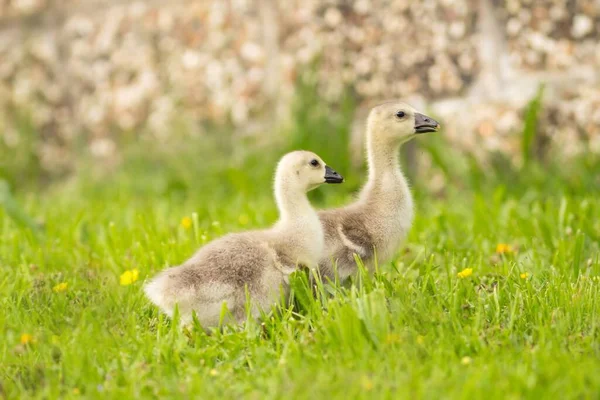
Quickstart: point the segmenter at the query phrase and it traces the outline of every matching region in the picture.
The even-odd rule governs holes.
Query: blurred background
[[[545,398],[599,398],[600,376],[593,373],[599,367],[600,201],[600,0],[0,0],[0,398],[95,398],[95,393],[109,398],[184,397],[184,393],[208,393],[204,398],[278,397],[319,398],[321,387],[332,395],[396,398],[480,397]],[[295,149],[313,150],[347,179],[343,185],[325,185],[309,194],[318,209],[348,203],[366,180],[362,138],[369,107],[389,99],[402,99],[442,123],[441,131],[420,135],[402,148],[400,158],[415,196],[416,217],[407,241],[375,281],[359,278],[351,288],[320,289],[314,301],[309,288],[292,287],[297,304],[263,326],[209,337],[174,330],[144,298],[142,283],[165,267],[181,264],[200,246],[225,233],[269,226],[278,216],[272,193],[274,165],[285,152]]]
[[[444,131],[415,140],[404,150],[403,161],[413,183],[427,193],[443,196],[449,189],[480,189],[497,186],[591,191],[600,188],[600,2],[596,0],[388,0],[329,1],[325,0],[174,0],[169,2],[117,0],[0,0],[0,176],[14,191],[31,193],[61,185],[74,184],[96,194],[128,187],[131,193],[184,196],[203,190],[252,195],[268,186],[275,161],[288,149],[301,148],[317,151],[327,162],[350,178],[345,190],[356,190],[362,178],[362,139],[364,120],[369,107],[385,99],[400,98],[442,121]]]

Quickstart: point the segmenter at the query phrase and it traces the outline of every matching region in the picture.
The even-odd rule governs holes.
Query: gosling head
[[[441,125],[437,121],[430,117],[418,112],[407,103],[392,101],[394,102],[387,102],[373,108],[370,113],[367,124],[369,132],[375,136],[374,139],[394,144],[407,142],[418,134],[437,131]]]
[[[294,188],[300,191],[307,192],[316,188],[324,183],[342,183],[344,179],[340,174],[325,164],[325,163],[317,154],[307,151],[295,151],[285,155],[280,161],[277,168],[275,180],[276,187],[284,184],[289,188]]]

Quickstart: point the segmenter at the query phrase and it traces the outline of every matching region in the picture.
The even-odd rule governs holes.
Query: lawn
[[[163,398],[383,398],[598,398],[600,387],[600,202],[596,165],[585,161],[553,169],[536,164],[510,171],[477,169],[463,156],[461,169],[438,150],[447,148],[433,138],[421,138],[430,145],[419,150],[438,161],[431,167],[445,176],[445,189],[431,192],[421,180],[413,178],[418,213],[409,238],[392,263],[381,265],[373,277],[363,272],[349,284],[320,283],[314,293],[308,290],[302,273],[294,279],[294,302],[281,312],[241,328],[229,327],[209,337],[197,326],[184,331],[164,317],[143,297],[142,283],[165,266],[179,264],[204,243],[227,232],[267,226],[278,217],[269,191],[276,154],[241,155],[208,150],[206,146],[164,158],[152,158],[152,152],[137,150],[116,174],[100,176],[84,173],[76,179],[58,182],[42,189],[16,186],[0,208],[0,397],[10,398]],[[305,142],[304,147],[322,153],[326,161],[349,177],[345,186],[319,188],[311,197],[318,207],[332,207],[350,200],[365,172],[350,166],[342,152]]]

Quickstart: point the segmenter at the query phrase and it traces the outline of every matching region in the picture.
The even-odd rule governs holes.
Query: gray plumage
[[[318,214],[324,228],[325,240],[324,253],[319,263],[319,271],[324,276],[332,278],[337,274],[341,281],[356,273],[357,267],[354,254],[359,256],[368,268],[372,269],[375,259],[380,263],[388,262],[393,256],[410,229],[413,218],[413,201],[408,184],[400,168],[398,153],[400,146],[413,138],[416,134],[437,130],[439,125],[436,121],[419,113],[407,104],[399,102],[387,102],[372,109],[367,120],[366,140],[369,177],[356,202],[341,208],[321,211]]]
[[[206,245],[182,265],[167,269],[160,273],[145,286],[145,291],[150,300],[168,315],[172,317],[176,303],[179,309],[182,324],[190,323],[194,311],[204,329],[219,325],[224,304],[236,322],[241,323],[246,319],[246,289],[251,301],[249,305],[253,317],[259,317],[261,310],[268,312],[282,297],[288,296],[288,278],[299,266],[316,267],[323,245],[323,231],[317,215],[308,200],[306,193],[322,184],[331,173],[336,174],[332,179],[336,182],[343,179],[333,171],[313,152],[297,151],[285,155],[278,165],[275,178],[275,196],[280,215],[278,222],[270,229],[229,234]]]

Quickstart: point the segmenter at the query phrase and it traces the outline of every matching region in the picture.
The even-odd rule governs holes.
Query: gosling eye
[[[318,160],[314,159],[310,161],[310,165],[314,167],[318,167],[320,165]]]
[[[404,111],[399,111],[396,113],[396,117],[400,119],[404,117],[406,116],[404,115],[406,115]]]

